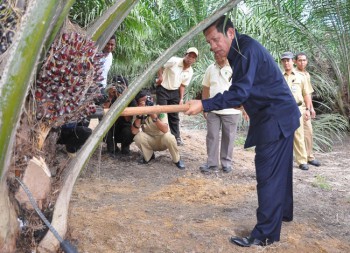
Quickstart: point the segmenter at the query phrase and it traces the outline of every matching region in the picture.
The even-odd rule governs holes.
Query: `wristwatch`
[[[153,122],[157,122],[158,118],[157,116],[156,118],[152,119]]]

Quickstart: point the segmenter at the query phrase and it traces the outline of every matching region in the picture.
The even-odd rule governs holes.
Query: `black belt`
[[[298,102],[297,105],[300,106],[302,105],[302,102]]]

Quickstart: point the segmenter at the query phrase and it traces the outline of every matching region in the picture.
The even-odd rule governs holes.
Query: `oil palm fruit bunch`
[[[13,7],[12,6],[8,1],[4,0],[2,0],[0,6],[0,55],[7,51],[8,47],[9,48],[12,43],[14,35],[15,35],[16,29],[18,23],[19,15],[15,12]]]
[[[79,121],[94,112],[93,100],[99,95],[99,87],[95,84],[103,80],[102,73],[103,62],[101,60],[105,55],[98,52],[94,42],[75,32],[70,33],[64,33],[53,43],[47,56],[46,60],[38,74],[35,86],[36,114],[36,118],[50,126],[60,126],[69,121]]]

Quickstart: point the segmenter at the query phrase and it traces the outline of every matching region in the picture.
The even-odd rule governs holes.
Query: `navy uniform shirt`
[[[241,35],[236,31],[229,53],[227,57],[233,70],[232,83],[228,91],[218,94],[213,98],[202,101],[203,105],[204,111],[220,110],[221,109],[243,106],[250,118],[250,124],[248,134],[245,145],[245,148],[261,144],[264,144],[279,140],[281,138],[290,136],[299,126],[300,113],[298,107],[284,78],[277,64],[269,53],[260,43],[246,35]]]

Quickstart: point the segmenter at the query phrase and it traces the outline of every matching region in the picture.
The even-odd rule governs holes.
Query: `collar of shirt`
[[[229,62],[227,61],[229,60],[226,60],[225,65],[221,67],[218,63],[214,62],[216,63],[214,63],[215,65],[218,69],[222,69],[226,67],[226,66],[230,66]]]
[[[293,68],[291,72],[291,75],[296,75],[296,70]],[[284,76],[288,74],[284,71],[283,74]]]
[[[238,42],[241,35],[240,35],[236,29],[235,30],[235,36],[231,44],[231,47],[228,54],[227,58],[230,63],[232,62],[235,56],[239,51],[239,47]]]

